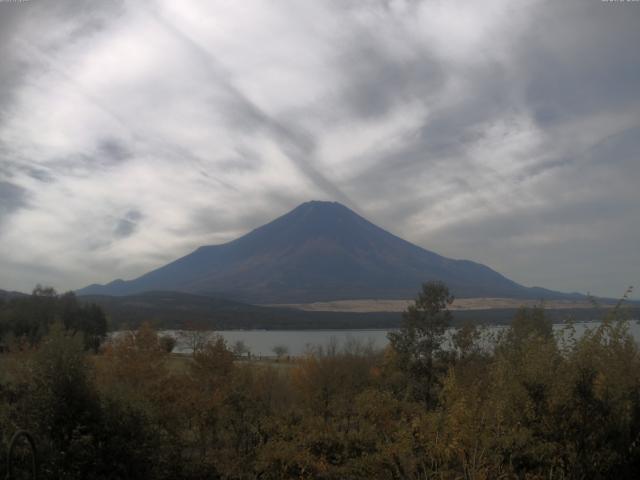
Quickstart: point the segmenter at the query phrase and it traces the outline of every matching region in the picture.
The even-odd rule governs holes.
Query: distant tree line
[[[113,337],[95,354],[88,350],[82,334],[56,321],[32,348],[0,357],[0,428],[3,443],[19,427],[33,432],[40,448],[42,478],[51,479],[416,479],[636,479],[640,468],[640,351],[631,334],[623,302],[607,312],[600,325],[578,337],[571,323],[556,333],[542,308],[520,309],[511,325],[495,335],[469,324],[447,332],[452,317],[448,307],[452,299],[445,284],[434,282],[425,284],[414,304],[403,314],[401,330],[390,335],[390,345],[381,353],[355,341],[322,346],[291,362],[260,363],[234,360],[236,356],[219,335],[199,343],[191,356],[172,355],[149,324]]]
[[[48,333],[55,322],[60,322],[63,328],[73,335],[77,334],[82,337],[85,349],[96,351],[107,334],[107,320],[104,312],[101,307],[93,303],[80,302],[72,291],[60,295],[52,288],[38,285],[33,291],[31,295],[22,295],[7,299],[0,299],[0,341],[5,349],[9,348],[9,344],[16,346],[21,343],[30,347],[36,346]]]

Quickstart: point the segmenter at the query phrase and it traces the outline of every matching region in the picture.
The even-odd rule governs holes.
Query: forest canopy
[[[25,343],[32,347],[36,346],[49,332],[54,323],[58,322],[69,332],[73,335],[78,334],[82,337],[85,348],[96,351],[107,334],[107,319],[103,309],[94,303],[80,302],[72,291],[60,295],[52,288],[38,285],[33,291],[31,295],[20,295],[5,299],[0,299],[0,342],[4,340],[4,348],[10,348],[10,344]]]
[[[209,338],[188,355],[172,354],[149,323],[111,338],[96,352],[87,346],[86,332],[65,318],[62,297],[38,294],[31,299],[35,324],[48,325],[23,348],[0,355],[0,428],[4,449],[12,432],[26,428],[37,440],[42,478],[101,479],[451,479],[527,478],[534,479],[635,478],[640,467],[640,357],[623,302],[609,311],[597,326],[578,337],[572,324],[554,331],[542,308],[520,309],[511,326],[494,335],[471,324],[457,328],[447,348],[441,338],[451,319],[450,296],[444,284],[426,284],[383,352],[354,341],[341,346],[333,344],[312,349],[305,357],[262,362],[240,359],[220,335]],[[48,320],[37,317],[44,300],[57,306]]]

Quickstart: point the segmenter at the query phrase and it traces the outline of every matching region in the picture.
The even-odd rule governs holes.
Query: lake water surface
[[[350,342],[357,341],[362,344],[368,344],[377,349],[383,349],[388,343],[387,337],[388,329],[363,329],[361,330],[229,330],[209,333],[222,335],[231,348],[238,341],[242,341],[254,356],[274,356],[273,348],[277,346],[283,346],[287,348],[289,355],[299,356],[318,346],[325,347],[331,343],[336,343],[340,346]],[[179,331],[169,330],[160,333],[174,336],[178,341],[175,351],[181,353],[188,353],[192,350],[189,345],[189,333],[183,334]],[[600,322],[583,322],[574,324],[577,338],[587,329],[592,329],[598,326]],[[636,320],[629,322],[630,330],[636,341],[640,343],[640,325]],[[501,326],[489,326],[484,328],[484,335],[490,335],[495,334],[507,327]],[[554,330],[559,331],[565,326],[563,324],[554,325]]]

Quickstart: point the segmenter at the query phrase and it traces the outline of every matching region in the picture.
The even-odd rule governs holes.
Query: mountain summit
[[[168,290],[224,297],[255,303],[281,303],[373,298],[386,299],[413,298],[424,281],[443,280],[457,297],[565,298],[569,295],[538,288],[527,288],[510,280],[486,266],[471,261],[449,259],[410,243],[378,227],[341,204],[334,202],[311,201],[231,242],[222,245],[204,246],[177,260],[130,281],[117,280],[106,285],[92,285],[80,290],[78,294],[128,295],[146,291]]]

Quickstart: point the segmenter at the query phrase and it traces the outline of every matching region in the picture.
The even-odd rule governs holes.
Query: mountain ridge
[[[486,266],[469,260],[453,260],[413,244],[379,227],[337,202],[310,201],[230,242],[218,245],[201,246],[189,254],[129,281],[118,279],[104,285],[94,284],[79,290],[78,294],[128,295],[153,290],[167,290],[222,297],[249,303],[271,303],[304,302],[364,298],[413,298],[424,281],[443,280],[457,297],[484,297],[493,296],[542,299],[579,298],[580,294],[568,294],[535,287],[524,287]]]

